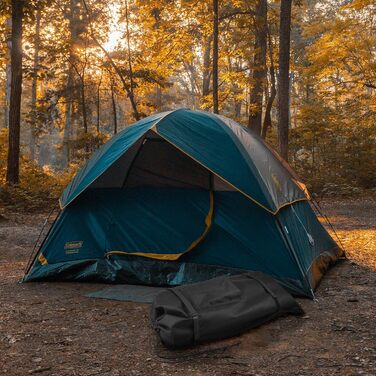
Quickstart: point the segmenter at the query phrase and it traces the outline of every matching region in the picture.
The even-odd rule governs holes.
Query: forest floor
[[[99,375],[104,376],[127,375],[339,375],[376,375],[376,199],[331,199],[323,202],[322,206],[334,225],[346,249],[349,260],[341,262],[330,270],[317,290],[317,302],[306,299],[298,299],[307,314],[303,317],[284,317],[238,337],[201,346],[190,350],[175,352],[163,350],[150,326],[149,313],[150,305],[86,298],[83,294],[100,289],[103,285],[68,283],[38,283],[18,284],[31,249],[45,216],[41,214],[24,215],[12,213],[0,218],[0,375]]]

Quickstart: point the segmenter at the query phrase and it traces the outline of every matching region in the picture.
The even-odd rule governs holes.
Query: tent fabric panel
[[[119,230],[116,235],[119,236],[118,244],[120,250],[111,250],[105,253],[105,257],[111,257],[114,255],[124,254],[145,257],[162,260],[178,260],[183,255],[189,252],[197,246],[206,236],[212,226],[214,203],[213,196],[213,192],[199,191],[161,191],[156,194],[157,200],[146,189],[146,194],[139,195],[139,190],[132,190],[137,196],[128,198],[132,204],[127,206],[127,210],[136,202],[136,210],[140,212],[140,207],[136,201],[141,198],[144,210],[140,213],[145,219],[140,219],[137,223],[137,218],[132,218],[136,225],[131,224],[138,230],[143,227],[147,230],[150,225],[157,227],[148,240],[153,244],[148,248],[153,249],[156,239],[160,242],[163,238],[166,245],[167,240],[174,243],[170,247],[162,246],[154,252],[150,251],[146,248],[147,251],[138,251],[130,250],[124,243],[125,234],[128,236],[132,236],[128,226],[124,226],[124,223],[119,223]],[[206,205],[206,196],[209,192],[209,204],[205,218],[202,221],[202,210]],[[162,218],[157,220],[160,225],[158,229],[155,218],[161,214],[167,214]],[[184,243],[185,248],[175,248],[177,242]],[[149,223],[147,219],[150,215],[150,211],[154,212],[152,218],[153,222]],[[134,242],[136,243],[135,248],[140,247],[137,233]],[[202,232],[196,232],[200,235],[194,235],[197,229]],[[145,201],[145,196],[151,199]],[[203,221],[205,228],[201,229]],[[190,236],[196,237],[189,240]],[[169,250],[164,252],[164,247]],[[157,201],[158,205],[154,205]]]
[[[125,187],[145,187],[149,186],[158,187],[193,188],[197,188],[210,189],[211,181],[211,173],[201,165],[190,158],[163,139],[155,139],[146,137],[132,165],[125,183]]]
[[[307,199],[307,197],[303,190],[296,184],[289,170],[287,170],[265,144],[265,143],[260,137],[253,133],[248,129],[240,125],[233,120],[220,115],[212,115],[219,118],[231,131],[242,146],[258,171],[256,173],[260,175],[272,197],[276,208],[278,208],[290,202]]]
[[[166,116],[169,112],[161,113],[143,119],[124,129],[116,135],[93,154],[93,155],[77,173],[74,178],[69,184],[63,192],[60,198],[60,202],[62,209],[66,206],[75,198],[80,194],[102,174],[119,158],[145,133],[159,120]]]
[[[173,112],[156,124],[156,132],[179,149],[220,177],[224,180],[232,185],[262,206],[267,210],[271,211],[275,211],[275,206],[264,184],[259,175],[254,173],[255,168],[250,168],[249,162],[245,161],[244,157],[238,147],[225,130],[220,120],[204,112],[200,112],[187,110],[179,110]]]
[[[52,228],[48,237],[42,246],[40,251],[46,259],[49,265],[60,262],[66,262],[75,261],[79,259],[90,259],[103,257],[104,251],[106,244],[106,233],[111,222],[111,218],[102,202],[98,200],[94,203],[88,196],[87,192],[61,212],[60,216]],[[101,217],[96,216],[99,211],[101,213]]]
[[[112,216],[112,228],[108,235],[106,243],[106,253],[113,251],[125,251],[129,253],[151,253],[163,255],[173,255],[185,252],[194,240],[202,234],[206,228],[205,219],[210,208],[210,201],[209,192],[204,190],[195,190],[144,188],[130,189],[119,192],[103,193],[106,201],[110,208]]]
[[[329,264],[336,261],[343,253],[343,252],[319,221],[309,202],[303,201],[295,203],[281,210],[279,217],[286,235],[292,243],[296,255],[303,270],[311,284],[312,290],[316,287],[323,273],[323,270],[327,268]]]
[[[182,257],[182,261],[213,264],[250,270],[258,270],[278,278],[296,280],[301,277],[295,261],[281,235],[273,215],[251,202],[239,192],[215,192],[215,209],[213,225],[205,240],[194,250]]]
[[[143,142],[144,138],[142,135],[134,144],[103,173],[88,187],[88,189],[97,188],[121,188],[123,185],[127,175],[130,167],[139,150]]]

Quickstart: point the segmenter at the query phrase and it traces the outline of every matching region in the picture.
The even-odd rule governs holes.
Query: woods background
[[[173,1],[169,0],[75,0],[5,1],[0,2],[0,107],[0,202],[5,206],[21,206],[31,209],[54,200],[79,166],[102,144],[114,134],[135,121],[152,113],[180,107],[213,111],[232,118],[257,132],[281,152],[313,192],[323,195],[341,194],[345,195],[375,192],[376,180],[376,7],[373,0],[311,0],[291,1],[261,0],[204,1],[190,0]],[[9,109],[12,84],[16,83],[17,77],[11,77],[11,49],[14,54],[12,63],[16,63],[22,51],[22,68],[23,72],[20,133],[20,177],[18,185],[6,185],[8,146],[12,139],[8,134],[10,121],[17,120]],[[17,45],[15,14],[17,4],[22,4],[18,18],[22,25],[22,44]],[[288,97],[283,95],[283,74]],[[276,126],[282,122],[289,126],[284,129]],[[291,4],[291,34],[289,16]]]

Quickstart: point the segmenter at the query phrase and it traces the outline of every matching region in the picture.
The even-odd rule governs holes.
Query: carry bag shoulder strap
[[[170,291],[176,295],[181,301],[187,309],[189,314],[193,321],[193,329],[194,343],[198,342],[200,337],[199,324],[199,314],[191,303],[178,288],[173,288],[168,290]]]
[[[277,297],[271,289],[262,281],[257,278],[254,277],[247,273],[245,274],[244,275],[248,278],[257,281],[264,289],[273,299],[275,303],[277,308],[277,313],[280,309],[280,305],[279,301]]]

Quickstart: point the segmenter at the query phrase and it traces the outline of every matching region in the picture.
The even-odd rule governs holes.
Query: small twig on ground
[[[279,362],[290,357],[297,357],[299,358],[304,356],[293,354],[288,354],[278,359],[277,362]]]
[[[30,369],[28,373],[31,374],[40,373],[51,370],[51,367],[38,367],[38,368],[31,370]]]

